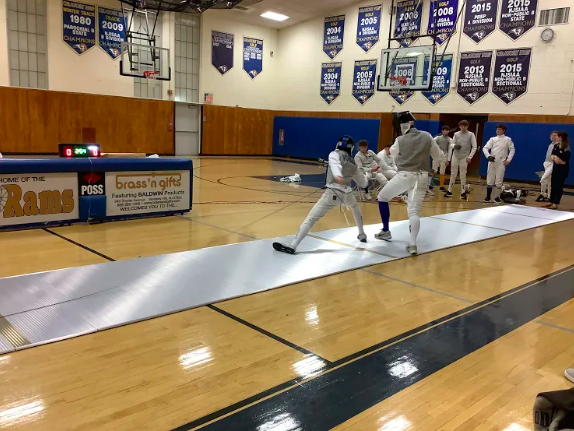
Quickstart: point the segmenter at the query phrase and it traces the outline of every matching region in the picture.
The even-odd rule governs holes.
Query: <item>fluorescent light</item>
[[[262,14],[261,17],[277,21],[284,21],[288,19],[289,17],[285,15],[280,14],[273,12],[266,12]]]

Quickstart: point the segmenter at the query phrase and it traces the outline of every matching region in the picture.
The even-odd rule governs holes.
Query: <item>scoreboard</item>
[[[101,155],[100,147],[99,144],[92,143],[84,144],[69,144],[59,143],[59,156],[65,158],[99,158]]]

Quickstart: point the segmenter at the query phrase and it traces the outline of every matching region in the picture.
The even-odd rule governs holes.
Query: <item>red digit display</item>
[[[68,157],[72,157],[72,149],[70,148],[66,148],[65,151],[66,156]]]

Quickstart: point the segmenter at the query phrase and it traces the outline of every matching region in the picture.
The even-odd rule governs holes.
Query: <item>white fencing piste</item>
[[[0,354],[90,333],[229,299],[406,257],[405,245],[409,241],[408,221],[392,222],[393,242],[377,241],[372,236],[380,229],[379,225],[364,226],[369,238],[369,243],[360,243],[356,238],[356,226],[315,233],[303,241],[296,256],[275,252],[272,248],[273,241],[287,241],[287,238],[277,238],[136,259],[79,267],[0,279]],[[574,218],[572,213],[511,205],[428,217],[421,220],[421,233],[418,240],[419,254],[484,240]],[[15,346],[1,332],[11,324],[28,340]]]

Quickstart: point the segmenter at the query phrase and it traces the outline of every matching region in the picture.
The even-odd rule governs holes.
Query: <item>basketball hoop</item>
[[[391,83],[391,85],[399,85],[406,86],[407,84],[407,78],[405,77],[393,76],[389,76],[389,79]]]
[[[146,79],[150,79],[154,80],[158,78],[160,74],[160,72],[158,71],[144,71],[144,78]]]

